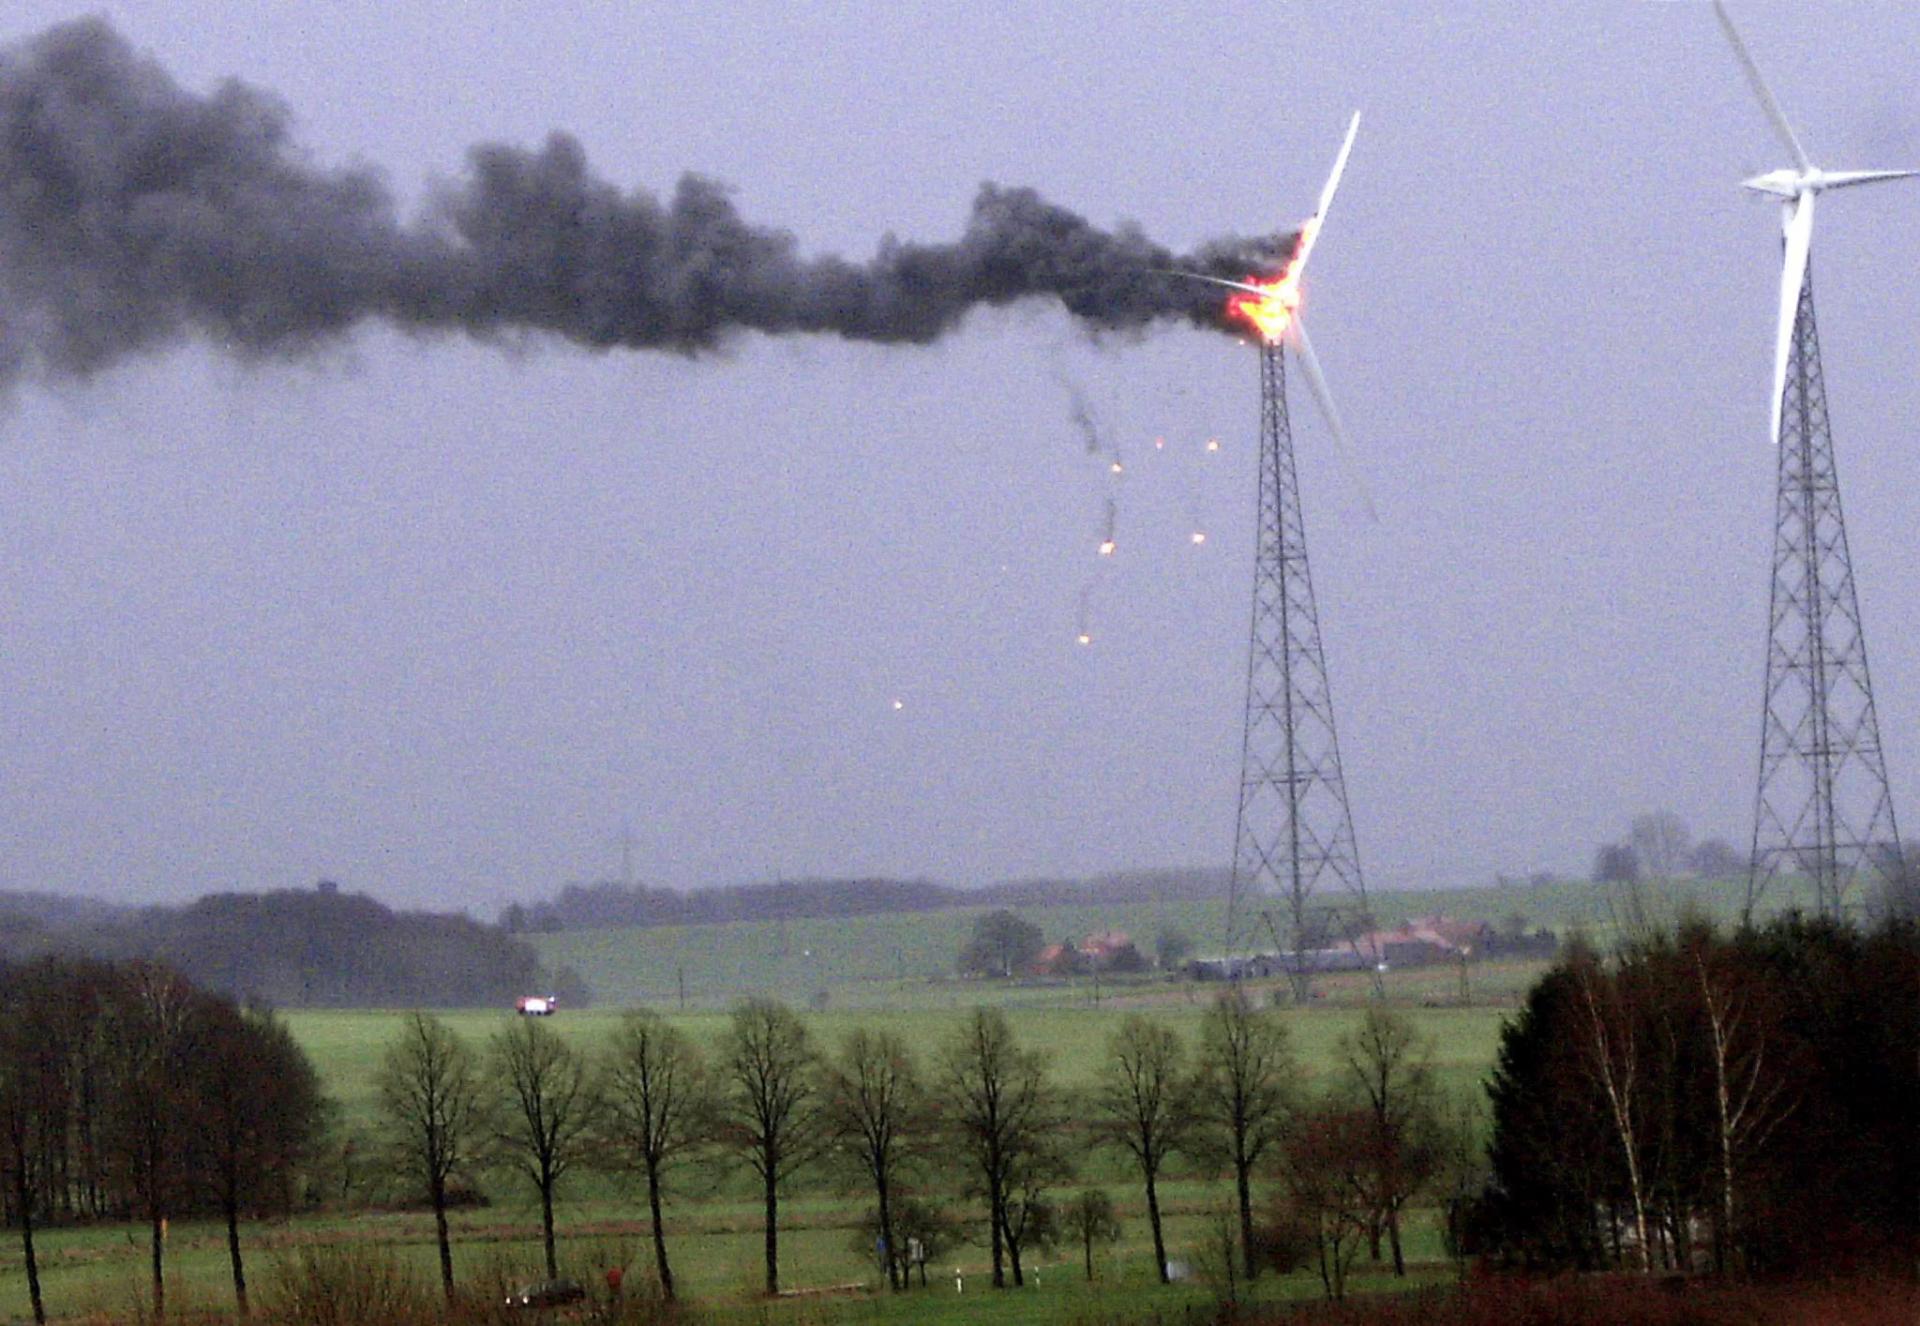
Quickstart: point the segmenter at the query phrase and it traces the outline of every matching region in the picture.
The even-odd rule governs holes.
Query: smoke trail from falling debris
[[[688,175],[665,201],[594,178],[576,141],[556,133],[537,151],[488,144],[470,150],[465,177],[436,191],[423,216],[404,222],[377,172],[315,168],[292,143],[289,110],[274,97],[231,80],[207,97],[186,90],[99,19],[62,24],[0,54],[0,379],[79,377],[198,336],[245,357],[294,356],[368,321],[483,338],[536,331],[589,347],[702,353],[739,332],[823,334],[879,343],[927,343],[953,330],[973,307],[1051,298],[1093,331],[1123,331],[1167,320],[1229,331],[1216,292],[1159,274],[1172,266],[1238,277],[1269,266],[1291,243],[1287,236],[1218,241],[1190,254],[1174,254],[1130,227],[1106,232],[1025,188],[982,187],[960,239],[936,245],[885,239],[867,262],[802,255],[792,235],[743,221],[720,185]]]

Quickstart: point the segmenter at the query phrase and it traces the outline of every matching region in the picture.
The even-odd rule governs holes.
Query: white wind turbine
[[[1824,171],[1812,163],[1764,79],[1728,13],[1724,0],[1714,0],[1714,10],[1751,86],[1781,140],[1797,164],[1745,180],[1743,187],[1782,199],[1785,245],[1776,346],[1770,439],[1779,444],[1786,377],[1801,291],[1808,267],[1816,196],[1826,190],[1915,176],[1916,170]]]

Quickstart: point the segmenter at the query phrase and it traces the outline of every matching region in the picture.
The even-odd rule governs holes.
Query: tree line
[[[139,1221],[147,1227],[154,1314],[165,1315],[164,1263],[168,1223],[185,1216],[223,1218],[236,1301],[244,1313],[248,1288],[238,1225],[245,1215],[290,1209],[324,1124],[324,1099],[313,1069],[284,1026],[272,1016],[202,990],[168,967],[146,962],[115,964],[46,959],[0,969],[0,1172],[6,1221],[19,1232],[34,1319],[46,1320],[34,1235],[42,1224],[80,1220]]]
[[[524,941],[459,914],[395,911],[370,897],[324,885],[316,889],[208,895],[182,907],[32,913],[12,929],[0,924],[0,953],[15,960],[52,955],[110,961],[144,960],[163,963],[195,983],[279,1007],[377,1007],[501,1005],[526,992],[549,988],[565,974],[543,974],[536,951]],[[574,1003],[586,992],[577,977],[565,976]]]
[[[1021,1042],[1001,1011],[979,1007],[925,1056],[886,1028],[856,1027],[836,1045],[821,1045],[798,1015],[777,1001],[753,1000],[736,1007],[718,1044],[706,1050],[655,1011],[631,1011],[604,1045],[577,1049],[540,1020],[520,1020],[477,1049],[431,1015],[415,1012],[386,1053],[379,1076],[382,1123],[407,1173],[433,1206],[444,1290],[456,1294],[447,1208],[482,1164],[509,1165],[540,1203],[547,1275],[556,1276],[554,1198],[566,1175],[592,1163],[627,1173],[648,1203],[655,1279],[664,1298],[676,1296],[669,1237],[676,1203],[724,1167],[747,1173],[761,1198],[764,1289],[779,1292],[782,1200],[803,1175],[854,1180],[872,1199],[856,1240],[896,1291],[961,1241],[985,1247],[995,1288],[1024,1285],[1034,1254],[1074,1237],[1092,1277],[1094,1244],[1116,1233],[1111,1196],[1098,1188],[1068,1193],[1089,1153],[1121,1157],[1140,1184],[1158,1277],[1170,1275],[1159,1190],[1172,1158],[1232,1177],[1234,1197],[1217,1218],[1224,1233],[1213,1270],[1229,1284],[1311,1260],[1334,1297],[1360,1248],[1390,1246],[1395,1272],[1405,1274],[1400,1225],[1405,1206],[1433,1188],[1463,1144],[1432,1078],[1432,1045],[1398,1014],[1375,1007],[1341,1043],[1337,1078],[1320,1096],[1307,1095],[1281,1014],[1231,987],[1211,1003],[1191,1044],[1161,1019],[1133,1014],[1112,1035],[1095,1085],[1072,1092],[1056,1081],[1045,1053]],[[976,1214],[962,1221],[946,1196],[959,1190]]]
[[[1641,935],[1612,955],[1576,948],[1535,985],[1520,1015],[1504,1031],[1492,1083],[1492,1184],[1471,1214],[1474,1242],[1490,1256],[1522,1266],[1788,1274],[1864,1265],[1911,1271],[1920,1242],[1920,926],[1894,917],[1871,930],[1789,916],[1726,936],[1698,923]]]
[[[689,891],[612,882],[566,884],[553,898],[509,905],[500,912],[500,925],[512,934],[628,926],[645,927],[833,917],[980,907],[1092,905],[1225,896],[1228,881],[1225,871],[1200,869],[1123,872],[1091,879],[1010,881],[973,888],[926,881],[879,878],[795,880],[701,888]]]

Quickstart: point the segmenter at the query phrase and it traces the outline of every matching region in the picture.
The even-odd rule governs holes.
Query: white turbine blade
[[[1920,170],[1873,170],[1860,171],[1822,172],[1819,183],[1822,189],[1840,188],[1863,184],[1908,178],[1920,176]]]
[[[1776,446],[1780,442],[1784,391],[1799,302],[1809,258],[1815,195],[1811,190],[1800,194],[1786,227],[1784,263],[1781,281],[1779,318],[1776,347],[1771,436]]]
[[[1245,282],[1226,279],[1203,274],[1173,269],[1163,269],[1163,274],[1181,277],[1213,284],[1263,298],[1271,295],[1271,291]]]
[[[1784,144],[1790,151],[1801,170],[1812,170],[1813,166],[1732,21],[1723,0],[1713,0],[1716,15],[1756,95]]]
[[[1351,118],[1349,127],[1331,172],[1320,194],[1314,215],[1323,219],[1330,208],[1345,169],[1357,132],[1361,116],[1359,111],[1355,111]]]
[[[1301,318],[1296,311],[1290,326],[1297,358],[1305,372],[1311,393],[1332,434],[1339,463],[1360,494],[1370,519],[1377,524],[1381,521],[1369,487],[1354,461],[1345,431]]]

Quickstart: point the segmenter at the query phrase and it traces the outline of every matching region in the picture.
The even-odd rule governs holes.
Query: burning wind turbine
[[[1290,257],[1278,276],[1268,279],[1231,280],[1190,271],[1174,271],[1170,274],[1221,286],[1235,292],[1229,301],[1229,313],[1252,325],[1269,345],[1283,342],[1292,349],[1305,374],[1311,393],[1332,434],[1343,465],[1359,489],[1370,518],[1379,519],[1367,487],[1352,463],[1346,433],[1304,324],[1301,312],[1303,275],[1342,177],[1360,124],[1360,112],[1355,111],[1332,169],[1321,191],[1313,214],[1302,223]]]

